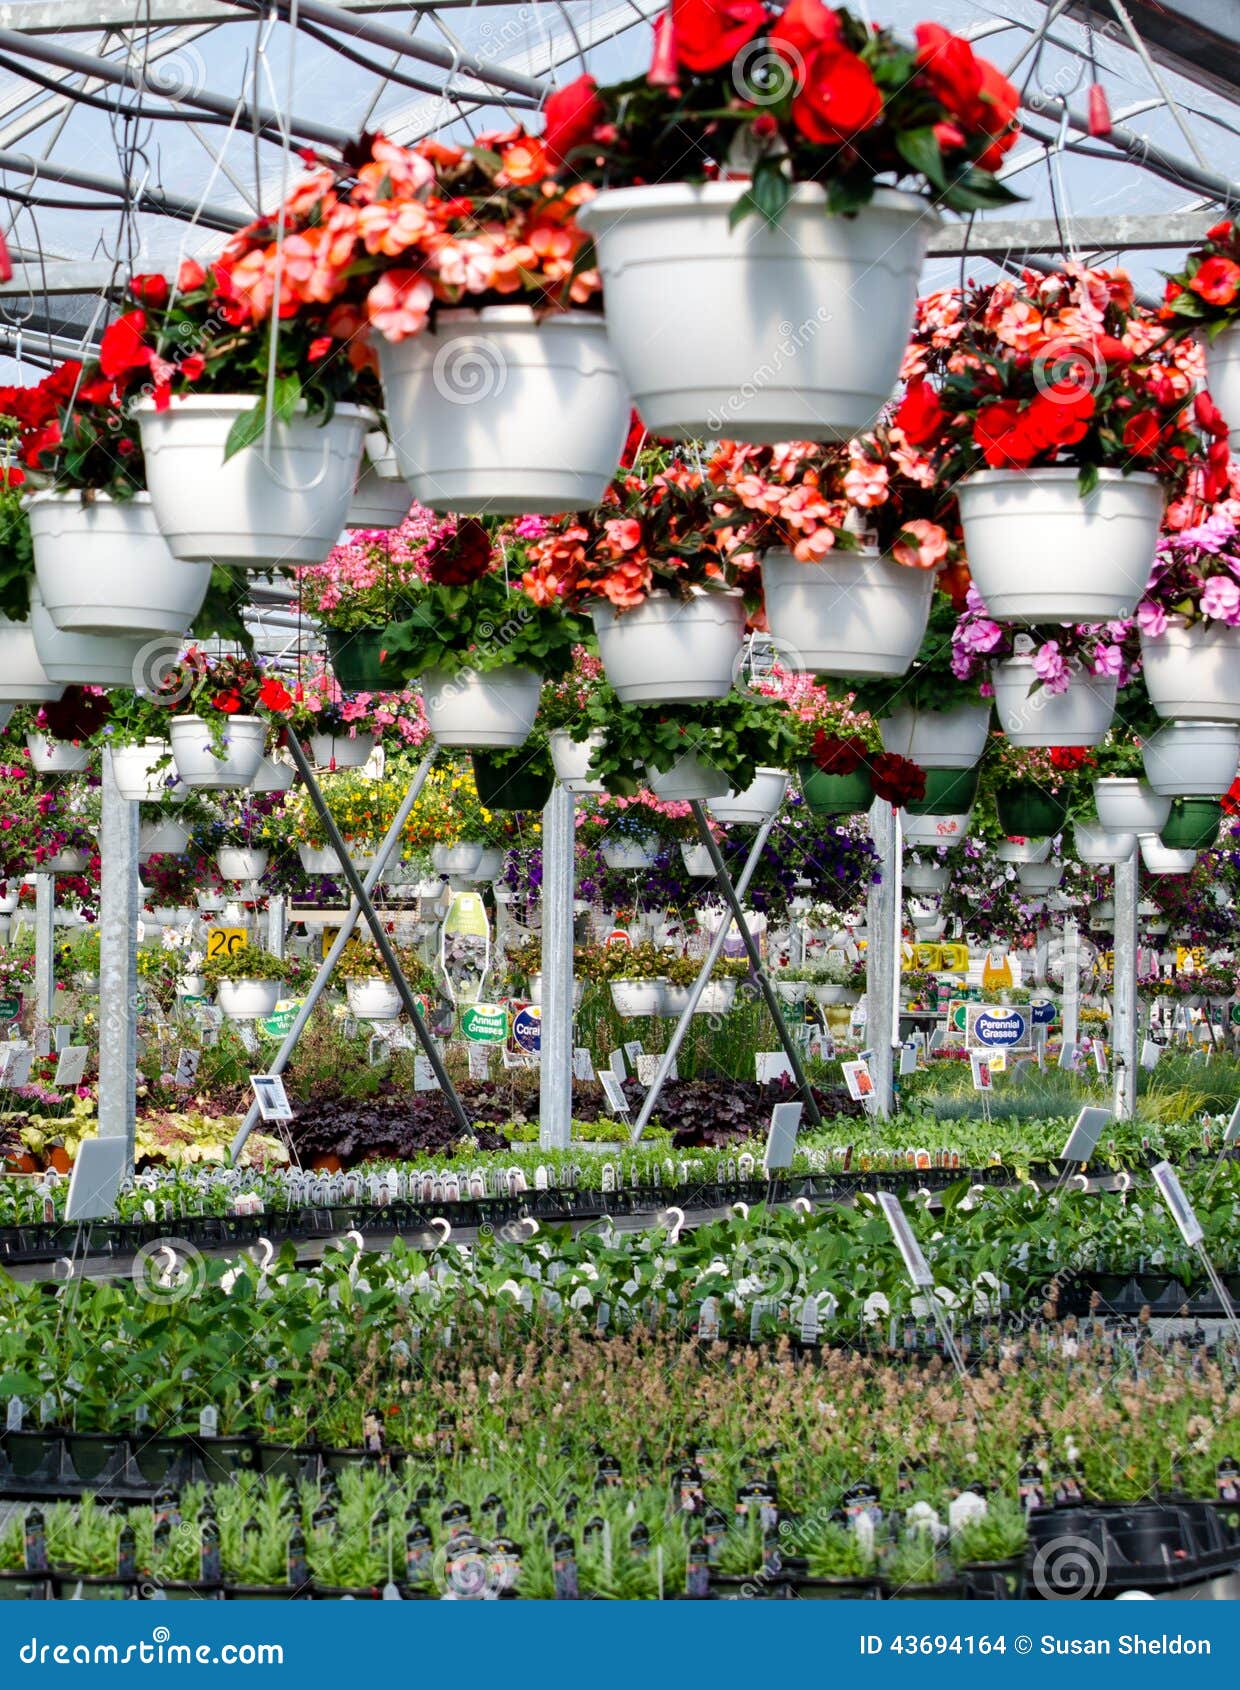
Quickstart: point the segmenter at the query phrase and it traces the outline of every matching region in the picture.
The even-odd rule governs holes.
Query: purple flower
[[[1102,645],[1097,648],[1093,661],[1093,671],[1095,675],[1120,677],[1124,667],[1122,650],[1116,645]]]

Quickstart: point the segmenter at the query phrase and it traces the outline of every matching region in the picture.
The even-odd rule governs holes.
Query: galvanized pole
[[[1068,916],[1064,925],[1061,1014],[1062,1030],[1062,1045],[1075,1047],[1079,1042],[1079,928],[1075,916]]]
[[[902,935],[901,912],[901,843],[898,816],[889,802],[876,798],[869,812],[870,834],[879,858],[881,881],[870,888],[867,917],[869,937],[866,959],[866,992],[868,1043],[871,1053],[869,1066],[874,1085],[874,1112],[885,1119],[891,1114],[894,1100],[894,1049],[898,1041],[898,993]]]
[[[100,848],[101,857],[98,1129],[100,1137],[123,1137],[127,1142],[128,1161],[132,1168],[135,1151],[138,981],[136,963],[136,930],[140,906],[138,870],[139,805],[123,797],[114,778],[110,751],[105,750],[102,758]]]
[[[273,893],[268,901],[267,949],[275,957],[283,959],[286,953],[287,931],[287,903],[283,893]]]
[[[1114,900],[1115,904],[1112,999],[1112,1057],[1114,1069],[1114,1112],[1117,1119],[1131,1119],[1135,1113],[1138,1043],[1137,961],[1139,874],[1139,847],[1135,846],[1128,860],[1114,867]]]
[[[570,1146],[572,1123],[573,1001],[573,905],[575,886],[575,799],[557,780],[543,812],[542,847],[542,997],[540,1047],[540,1148],[565,1149]]]
[[[48,873],[36,873],[34,994],[37,1018],[46,1025],[51,1021],[55,979],[55,875]]]

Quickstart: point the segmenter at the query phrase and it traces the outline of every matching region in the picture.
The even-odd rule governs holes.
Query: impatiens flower
[[[928,382],[923,380],[910,383],[894,417],[894,426],[899,429],[908,443],[913,446],[925,446],[936,440],[943,427],[945,419],[937,394]]]
[[[434,295],[430,284],[425,277],[413,271],[391,270],[381,275],[367,295],[367,311],[370,324],[390,342],[397,342],[420,333],[426,328]]]
[[[1095,652],[1092,666],[1094,675],[1120,677],[1124,669],[1123,653],[1117,645],[1100,645]]]
[[[1058,640],[1048,640],[1041,645],[1033,655],[1033,668],[1048,693],[1059,694],[1068,690],[1071,679],[1070,669],[1060,651]]]
[[[589,140],[595,126],[603,117],[603,106],[597,95],[597,83],[591,75],[586,74],[548,96],[543,109],[544,121],[543,144],[548,158],[554,166],[562,163],[571,151]]]
[[[763,27],[767,21],[765,9],[759,0],[671,0],[671,17],[677,60],[688,69],[697,73],[708,73],[727,65],[735,56]]]
[[[153,307],[157,309],[167,303],[170,296],[170,284],[163,275],[156,273],[132,275],[128,285],[130,294],[141,305]]]
[[[826,44],[815,51],[807,61],[801,88],[792,104],[792,118],[797,129],[810,141],[831,146],[850,139],[877,123],[883,109],[882,93],[865,61],[846,47]]]
[[[289,709],[294,701],[292,695],[282,683],[274,677],[268,677],[263,682],[259,690],[259,703],[265,708],[274,712],[281,713]]]
[[[1231,305],[1240,291],[1240,265],[1222,255],[1212,255],[1203,260],[1194,276],[1188,283],[1189,289],[1209,304],[1225,307]]]
[[[1201,594],[1200,607],[1203,616],[1224,621],[1233,626],[1240,624],[1240,585],[1233,576],[1214,575],[1207,580]]]
[[[924,569],[933,569],[946,558],[948,551],[948,537],[941,525],[923,518],[917,518],[904,523],[899,539],[892,549],[892,556],[902,565]]]
[[[138,309],[124,314],[112,322],[104,332],[101,343],[99,363],[102,374],[111,379],[122,378],[137,370],[148,368],[154,351],[142,341],[147,324],[145,312]]]

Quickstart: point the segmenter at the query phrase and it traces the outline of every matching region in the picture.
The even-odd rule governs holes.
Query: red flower
[[[1158,415],[1152,410],[1146,409],[1131,416],[1125,424],[1122,437],[1124,445],[1135,457],[1146,457],[1151,456],[1158,446],[1161,431]]]
[[[976,120],[982,81],[981,66],[968,41],[951,33],[938,23],[924,22],[916,25],[915,36],[918,46],[916,61],[922,79],[947,110],[972,131],[979,127]]]
[[[16,466],[7,466],[0,470],[0,479],[6,487],[16,487],[21,485],[27,480],[24,471]]]
[[[1035,397],[1020,419],[1019,428],[1034,445],[1037,452],[1078,443],[1085,435],[1096,408],[1093,392],[1074,383],[1058,383]]]
[[[1020,407],[1016,400],[998,400],[982,406],[973,420],[973,441],[982,451],[985,462],[991,468],[1026,468],[1038,450],[1019,429]]]
[[[1212,438],[1222,438],[1229,434],[1229,426],[1209,393],[1203,390],[1194,397],[1194,417],[1199,427]]]
[[[162,275],[155,272],[131,276],[129,283],[129,291],[134,299],[143,305],[158,308],[166,304],[170,296],[170,286],[168,280]]]
[[[1203,260],[1188,287],[1207,303],[1224,307],[1232,304],[1240,290],[1240,265],[1225,257],[1215,255]]]
[[[975,128],[995,139],[976,160],[978,167],[988,171],[997,170],[1004,156],[1016,142],[1018,133],[1015,123],[1020,97],[1013,85],[988,60],[978,59],[982,74],[981,114]]]
[[[23,439],[20,455],[23,463],[28,467],[35,469],[41,468],[40,460],[42,454],[59,446],[63,438],[58,422],[50,421]]]
[[[259,691],[259,703],[265,708],[274,712],[284,712],[293,704],[292,695],[276,677],[268,677],[263,682]]]
[[[1240,812],[1240,778],[1234,781],[1226,794],[1221,796],[1220,805],[1224,812],[1230,816]]]
[[[178,292],[187,293],[196,291],[204,285],[206,273],[202,265],[191,259],[184,259],[179,266],[177,281]]]
[[[653,23],[653,48],[651,62],[647,72],[647,84],[652,87],[675,88],[679,80],[679,71],[677,62],[675,32],[671,11],[660,13]]]
[[[846,140],[873,125],[881,115],[883,107],[882,94],[867,65],[858,55],[843,47],[827,45],[816,50],[807,62],[803,86],[792,104],[792,117],[797,128],[812,142],[828,145]]]
[[[871,782],[875,795],[898,807],[924,798],[926,787],[926,771],[914,762],[894,753],[883,753],[875,756],[871,763]]]
[[[597,83],[592,76],[584,74],[564,88],[557,90],[548,97],[544,110],[543,145],[549,160],[556,164],[561,163],[572,149],[588,142],[596,125],[602,119],[604,108],[597,96]]]
[[[911,382],[893,419],[894,426],[899,428],[909,444],[916,447],[927,445],[938,437],[944,425],[944,413],[934,388],[925,380]]]
[[[117,392],[115,383],[110,377],[98,376],[82,383],[78,391],[78,402],[110,406],[116,404]]]
[[[198,379],[203,373],[205,369],[205,357],[199,353],[191,353],[180,363],[180,374],[187,382],[192,382]]]
[[[1049,752],[1051,765],[1058,770],[1074,771],[1093,764],[1094,760],[1086,748],[1072,747],[1051,747]]]
[[[1231,239],[1233,224],[1231,220],[1222,220],[1207,231],[1206,239],[1212,243],[1224,244]]]
[[[230,690],[215,695],[211,700],[212,706],[222,713],[231,714],[240,712],[242,708],[242,700],[239,693],[235,690]]]
[[[148,368],[154,355],[152,349],[145,344],[142,337],[146,326],[146,315],[141,309],[135,309],[114,320],[105,331],[102,338],[99,361],[101,373],[114,379],[126,376],[132,371]]]
[[[816,0],[792,0],[768,32],[769,43],[778,52],[786,48],[786,55],[794,66],[818,47],[828,44],[839,44],[841,39],[839,19],[835,11]]]
[[[766,25],[766,12],[759,0],[672,0],[671,12],[677,56],[680,63],[695,73],[705,73],[724,67]]]
[[[491,540],[484,526],[475,518],[467,518],[458,522],[455,532],[427,547],[426,558],[429,578],[435,583],[450,586],[469,585],[489,572],[492,555]]]
[[[834,775],[850,775],[863,765],[868,755],[868,748],[860,736],[843,737],[835,734],[829,735],[820,728],[815,734],[811,754],[814,763],[824,773]]]
[[[307,357],[309,361],[319,361],[329,353],[333,344],[332,336],[323,335],[315,338],[310,344],[307,350]]]

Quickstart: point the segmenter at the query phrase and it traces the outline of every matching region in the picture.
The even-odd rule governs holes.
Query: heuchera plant
[[[932,22],[916,26],[916,46],[902,43],[888,30],[816,0],[794,0],[782,7],[755,0],[676,0],[655,22],[652,62],[645,75],[604,88],[585,75],[547,100],[543,141],[548,154],[576,176],[614,186],[751,177],[734,215],[754,212],[777,222],[795,183],[814,182],[825,187],[830,212],[854,212],[869,201],[880,181],[906,182],[960,212],[1008,203],[1015,197],[994,176],[1016,136],[1017,91],[991,64],[975,55],[967,42]]]

